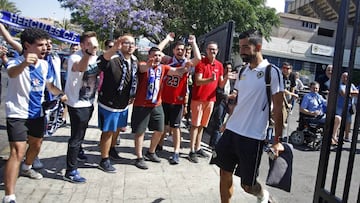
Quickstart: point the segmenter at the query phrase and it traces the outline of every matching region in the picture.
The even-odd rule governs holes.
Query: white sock
[[[12,201],[10,200],[14,200],[15,202],[16,198],[15,194],[10,194],[12,195],[5,195],[4,200],[3,198],[3,202],[5,202],[6,203]]]
[[[28,165],[24,163],[23,163],[21,167],[23,171],[24,170],[30,170],[32,167],[32,165]]]

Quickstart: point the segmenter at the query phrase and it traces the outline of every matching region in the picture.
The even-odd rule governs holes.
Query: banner
[[[28,28],[37,28],[41,29],[45,31],[52,37],[65,42],[72,43],[79,43],[80,41],[80,36],[79,34],[74,32],[68,31],[62,28],[58,28],[29,18],[22,17],[16,14],[5,11],[1,11],[0,14],[0,22],[8,25],[23,29]]]

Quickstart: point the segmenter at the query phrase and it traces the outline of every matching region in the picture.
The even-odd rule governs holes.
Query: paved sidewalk
[[[187,129],[182,129],[183,133],[183,138],[180,161],[180,165],[169,165],[168,158],[172,152],[172,143],[166,140],[164,150],[158,154],[161,159],[161,163],[156,163],[148,162],[149,170],[143,170],[139,169],[134,166],[134,144],[133,137],[130,133],[130,127],[126,132],[121,134],[121,140],[120,144],[117,148],[124,160],[117,162],[113,162],[118,171],[116,174],[112,174],[106,173],[97,168],[100,158],[100,151],[98,143],[101,132],[97,129],[97,111],[95,110],[83,144],[86,155],[89,157],[88,161],[80,165],[79,171],[87,180],[87,184],[72,184],[62,179],[66,166],[65,162],[66,160],[67,142],[70,132],[70,126],[61,128],[51,137],[45,137],[39,157],[40,157],[46,168],[40,171],[45,177],[41,180],[33,180],[26,177],[19,177],[16,188],[17,202],[41,202],[45,203],[68,202],[84,202],[88,203],[95,202],[139,202],[143,203],[152,202],[220,202],[218,184],[219,186],[219,170],[216,166],[208,164],[208,159],[200,158],[200,162],[197,164],[192,163],[187,160],[189,141],[189,135]],[[235,191],[232,202],[256,202],[256,198],[247,194],[241,189],[239,178],[234,177]],[[3,174],[4,161],[1,161],[1,180],[0,193],[1,199],[4,195]],[[150,142],[151,134],[147,133],[145,137],[144,148],[144,152],[148,149]],[[0,153],[2,157],[7,153],[8,148]],[[207,143],[209,138],[205,135],[204,139]],[[208,145],[204,144],[205,150]]]

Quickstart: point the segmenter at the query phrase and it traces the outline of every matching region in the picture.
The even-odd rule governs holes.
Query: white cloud
[[[285,4],[285,0],[267,0],[265,5],[276,9],[277,12],[284,12]]]

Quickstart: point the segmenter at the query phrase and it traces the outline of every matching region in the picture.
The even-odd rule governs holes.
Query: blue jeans
[[[71,129],[71,135],[69,140],[68,141],[68,148],[66,162],[67,160],[67,171],[71,171],[77,169],[78,165],[77,157],[82,143],[84,139],[87,127],[88,127],[88,123],[92,115],[94,108],[94,106],[79,108],[75,108],[68,106],[68,110],[70,119]]]

